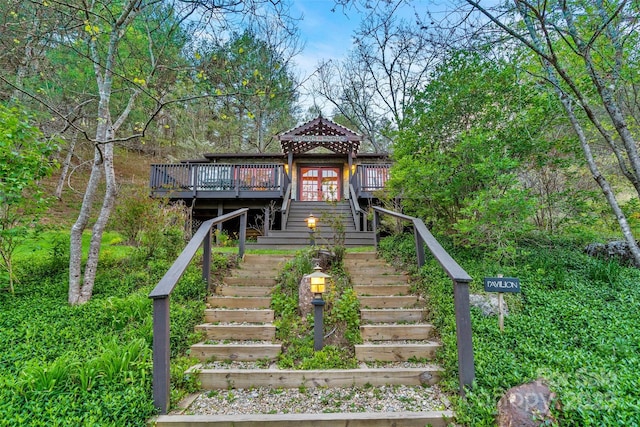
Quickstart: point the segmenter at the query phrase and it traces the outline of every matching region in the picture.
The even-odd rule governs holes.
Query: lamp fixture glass
[[[309,275],[310,281],[310,289],[313,294],[321,294],[325,292],[326,288],[326,279],[330,278],[331,276],[324,273],[319,265],[314,266],[314,272]]]
[[[305,220],[306,223],[308,228],[313,231],[316,227],[316,218],[312,215],[314,214],[310,214]]]

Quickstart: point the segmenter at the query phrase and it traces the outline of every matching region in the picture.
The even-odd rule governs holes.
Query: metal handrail
[[[178,282],[195,256],[199,248],[203,246],[202,276],[208,287],[210,280],[211,258],[211,231],[214,226],[240,216],[239,245],[239,256],[243,258],[245,249],[247,218],[248,208],[243,208],[207,221],[202,224],[166,273],[149,295],[149,298],[153,299],[153,392],[154,404],[161,414],[166,414],[169,406],[170,386],[170,296]]]
[[[380,214],[385,214],[413,222],[418,267],[422,267],[425,262],[425,244],[453,282],[454,288],[454,297],[459,374],[460,393],[464,396],[465,386],[471,386],[475,377],[469,298],[469,283],[473,280],[466,272],[445,250],[430,232],[421,219],[413,217],[379,207],[374,207],[373,227],[376,249],[380,239],[379,227],[380,223]]]

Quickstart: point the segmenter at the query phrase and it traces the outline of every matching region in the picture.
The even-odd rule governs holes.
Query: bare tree
[[[365,6],[370,11],[354,35],[355,47],[344,62],[338,64],[331,61],[326,61],[320,64],[318,75],[314,88],[315,93],[328,100],[339,114],[355,125],[367,138],[375,151],[385,151],[390,143],[390,132],[402,127],[403,112],[413,99],[413,94],[425,84],[429,72],[441,53],[430,32],[425,31],[417,22],[410,22],[397,16],[404,1],[390,1],[388,2],[366,2]]]
[[[473,0],[464,0],[472,8],[471,12],[479,12],[513,40],[525,47],[539,59],[542,71],[539,77],[557,96],[578,138],[592,176],[599,186],[617,220],[636,264],[640,268],[640,250],[611,183],[611,176],[607,177],[601,166],[608,156],[613,155],[622,174],[640,196],[640,161],[637,137],[632,131],[628,120],[635,120],[632,107],[625,112],[622,101],[626,92],[635,90],[637,84],[632,76],[638,71],[633,62],[638,53],[638,5],[625,0],[605,2],[601,0],[568,2],[564,0],[545,2],[531,2],[527,0],[516,0],[512,7],[490,9]],[[594,148],[600,141],[604,141],[608,149],[602,157]]]

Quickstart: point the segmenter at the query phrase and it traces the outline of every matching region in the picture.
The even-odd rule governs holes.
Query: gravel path
[[[379,387],[323,388],[278,389],[264,388],[221,390],[212,390],[199,395],[183,413],[190,415],[226,415],[259,414],[318,413],[359,412],[397,412],[408,411],[415,412],[444,410],[449,409],[448,400],[437,386],[426,387],[414,386],[383,386]]]
[[[415,386],[393,385],[336,388],[308,388],[304,387],[289,389],[264,387],[256,388],[205,391],[195,397],[181,413],[188,415],[221,415],[266,414],[361,412],[398,412],[407,411],[414,412],[448,410],[450,405],[446,395],[437,386]],[[214,362],[205,364],[202,368],[233,369],[265,369],[254,363],[240,362]],[[425,365],[409,362],[385,363],[385,367],[420,367]],[[369,364],[373,368],[376,364]]]

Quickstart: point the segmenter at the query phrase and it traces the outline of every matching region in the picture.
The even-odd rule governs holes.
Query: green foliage
[[[282,341],[284,350],[278,360],[278,365],[284,369],[316,369],[353,368],[357,366],[352,345],[361,342],[359,327],[359,302],[340,263],[333,264],[329,272],[331,277],[327,285],[327,290],[323,296],[325,303],[323,324],[326,337],[323,350],[319,352],[314,351],[313,332],[313,317],[302,318],[298,311],[298,294],[299,284],[303,276],[312,272],[311,259],[312,251],[301,251],[285,265],[277,280],[278,284],[272,294],[272,304],[276,317],[276,337]]]
[[[576,153],[568,148],[572,140],[558,137],[549,130],[556,128],[557,105],[530,85],[523,85],[517,67],[506,58],[495,59],[482,52],[457,51],[437,67],[423,91],[417,94],[414,103],[406,110],[405,119],[394,145],[395,162],[389,183],[390,198],[400,197],[405,212],[425,219],[433,230],[454,236],[459,244],[496,251],[494,258],[512,257],[517,239],[534,226],[554,233],[562,223],[575,223],[580,214],[593,210],[587,205],[589,186],[580,181],[581,175],[575,173]]]
[[[142,257],[150,258],[154,257],[175,258],[184,246],[185,236],[186,211],[182,204],[169,204],[165,201],[150,198],[146,189],[133,189],[119,201],[114,215],[111,219],[111,226],[125,237],[127,243],[137,245]]]
[[[583,240],[533,236],[518,247],[513,257],[513,267],[499,266],[489,257],[459,248],[450,249],[453,256],[475,280],[471,284],[471,292],[481,292],[483,278],[499,273],[520,278],[523,293],[506,296],[510,314],[505,319],[505,332],[500,334],[495,317],[485,317],[476,309],[471,310],[476,376],[474,385],[466,394],[466,399],[453,399],[458,423],[463,425],[494,426],[497,402],[507,388],[542,377],[558,395],[559,406],[553,409],[560,425],[577,426],[596,425],[603,426],[634,425],[640,423],[640,394],[637,387],[640,377],[638,345],[640,341],[640,272],[634,268],[590,258],[582,253]],[[454,393],[458,388],[454,306],[451,281],[434,260],[428,259],[420,274],[419,290],[428,300],[432,318],[443,343],[443,350],[437,358],[445,370],[443,386]],[[397,252],[392,245],[380,245],[387,251]]]
[[[214,111],[214,120],[210,120],[208,134],[215,139],[217,148],[225,148],[229,151],[242,151],[248,148],[252,151],[261,152],[274,151],[276,139],[272,135],[294,126],[295,79],[285,57],[287,48],[277,40],[280,36],[274,28],[270,28],[271,35],[262,36],[251,30],[231,34],[230,39],[216,43],[203,41],[199,55],[198,66],[201,70],[198,76],[203,79],[211,92],[217,94],[219,98],[209,101],[208,108]]]
[[[14,280],[13,255],[17,247],[26,237],[47,203],[38,181],[49,175],[56,164],[48,157],[55,151],[55,145],[45,139],[41,132],[30,123],[31,119],[25,112],[17,108],[8,108],[0,104],[0,265],[8,274],[9,291],[14,293]]]
[[[151,382],[152,306],[148,294],[168,268],[168,262],[160,260],[145,261],[141,264],[130,258],[126,264],[114,261],[98,273],[95,298],[83,306],[67,305],[67,270],[57,267],[61,262],[57,256],[65,252],[67,237],[62,237],[51,242],[44,242],[27,257],[21,255],[17,271],[22,285],[13,296],[0,292],[0,411],[0,425],[64,426],[69,425],[144,426],[155,411],[152,404]],[[201,322],[204,305],[202,297],[206,291],[199,271],[195,267],[187,272],[176,288],[177,296],[171,300],[171,354],[177,357],[185,352],[194,339],[194,325]],[[195,377],[183,373],[188,362],[182,356],[172,368],[172,398],[177,399],[196,387]]]

